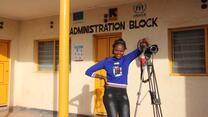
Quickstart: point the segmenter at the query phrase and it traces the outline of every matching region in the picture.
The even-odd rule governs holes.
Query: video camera
[[[159,49],[157,45],[155,44],[153,45],[151,45],[145,48],[144,51],[144,55],[148,57],[151,57],[152,54],[156,54],[157,53]]]
[[[146,39],[146,38],[139,40],[137,44],[137,47],[142,49],[143,53],[144,51],[144,56],[147,56],[145,57],[150,58],[152,54],[156,54],[158,51],[159,50],[157,45],[156,44],[152,45],[149,45],[149,44]]]

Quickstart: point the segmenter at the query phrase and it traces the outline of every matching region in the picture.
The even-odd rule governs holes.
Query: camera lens
[[[145,56],[149,58],[153,55],[151,54],[156,54],[158,51],[158,46],[156,45],[152,45],[148,47],[147,48],[144,53]]]
[[[153,53],[157,53],[158,52],[158,48],[157,45],[154,45],[150,46],[150,51]]]

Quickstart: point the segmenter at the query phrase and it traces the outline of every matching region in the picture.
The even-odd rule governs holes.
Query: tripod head
[[[151,45],[147,47],[143,48],[142,49],[143,52],[142,53],[139,58],[139,59],[141,66],[146,66],[144,65],[152,63],[153,55],[157,53],[159,49],[157,45],[153,44],[155,45]]]
[[[146,59],[152,58],[151,57],[152,55],[157,53],[159,49],[157,45],[155,44],[151,45],[148,43],[146,38],[142,38],[144,39],[139,40],[137,44],[137,48],[140,48],[142,51]]]
[[[159,49],[157,45],[155,44],[153,45],[151,45],[146,48],[145,47],[144,54],[145,56],[150,57],[154,54],[156,54],[157,53]]]

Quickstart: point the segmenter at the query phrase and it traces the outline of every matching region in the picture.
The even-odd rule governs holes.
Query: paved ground
[[[0,112],[0,117],[55,117],[52,115],[44,115],[40,113],[36,113],[26,112],[19,112],[5,113]]]
[[[0,117],[57,117],[55,113],[54,115],[52,112],[47,112],[39,110],[28,109],[22,108],[15,108],[15,110],[10,109],[6,109],[0,110]]]
[[[10,108],[10,109],[7,107],[1,107],[0,110],[0,117],[58,117],[57,114],[57,113],[51,111],[47,111],[43,110],[34,109],[19,107]],[[107,117],[105,116],[98,116],[100,115],[92,116],[85,116],[81,115],[69,114],[69,117]]]

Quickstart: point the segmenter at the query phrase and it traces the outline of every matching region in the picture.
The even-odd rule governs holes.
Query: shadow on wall
[[[186,85],[185,83],[186,89],[186,117],[207,117],[208,113],[208,107],[207,109],[208,101],[208,90],[207,92],[208,86],[208,81],[207,77],[203,77],[203,76],[200,78],[186,78]]]
[[[82,93],[79,95],[75,97],[69,101],[69,104],[74,106],[77,107],[77,113],[80,114],[87,114],[89,115],[93,113],[92,111],[91,113],[91,106],[92,98],[94,93],[92,90],[90,93],[89,86],[90,85],[84,85],[82,89]]]

